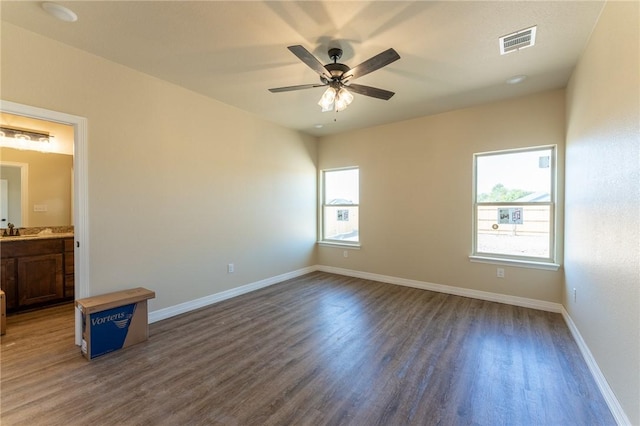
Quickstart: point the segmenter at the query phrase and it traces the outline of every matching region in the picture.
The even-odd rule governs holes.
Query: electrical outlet
[[[344,250],[343,253],[343,257],[348,258],[348,250]]]
[[[497,277],[500,278],[504,278],[505,276],[505,272],[504,268],[497,268]]]
[[[235,268],[233,263],[229,263],[227,266],[227,272],[229,273],[233,273],[235,272]]]
[[[573,301],[576,302],[577,296],[577,292],[576,288],[573,288]]]

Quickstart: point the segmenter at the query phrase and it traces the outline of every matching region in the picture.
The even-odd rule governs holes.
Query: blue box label
[[[122,348],[126,339],[130,323],[135,311],[137,303],[118,307],[96,313],[89,316],[90,338],[90,359]]]

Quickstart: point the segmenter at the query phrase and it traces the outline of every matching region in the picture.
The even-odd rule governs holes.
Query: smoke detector
[[[533,46],[535,43],[537,26],[534,26],[503,36],[499,38],[500,54],[502,55],[516,51]]]
[[[60,20],[66,22],[77,22],[78,18],[75,12],[68,8],[63,6],[56,3],[49,2],[45,2],[40,6],[51,15]]]

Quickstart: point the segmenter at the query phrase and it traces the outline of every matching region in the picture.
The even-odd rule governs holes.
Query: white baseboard
[[[618,425],[631,425],[630,421],[620,404],[614,393],[592,354],[574,322],[564,307],[562,307],[562,315],[573,337],[576,342],[587,365],[593,377],[597,384],[599,389]]]
[[[388,276],[340,268],[318,265],[316,270],[342,275],[349,276],[392,284],[422,289],[466,297],[513,305],[552,312],[561,313],[563,308],[561,304],[539,300],[482,291],[420,281]]]
[[[266,287],[313,272],[317,270],[316,266],[311,266],[294,271],[269,278],[228,290],[203,297],[166,308],[161,309],[148,313],[148,323],[152,323],[185,313],[228,299],[247,293]]]
[[[178,315],[269,286],[316,271],[320,271],[382,282],[467,297],[525,307],[547,311],[561,313],[564,309],[561,304],[532,299],[456,287],[371,273],[320,265],[315,265],[248,284],[169,307],[149,312],[149,324]]]

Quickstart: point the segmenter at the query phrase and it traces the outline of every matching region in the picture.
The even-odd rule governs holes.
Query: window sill
[[[333,247],[346,248],[358,250],[361,248],[360,243],[355,243],[332,241],[316,241],[319,246]]]
[[[471,255],[469,258],[471,262],[482,263],[497,264],[501,265],[519,267],[537,269],[545,270],[556,271],[560,268],[559,264],[548,262],[539,262],[526,260],[522,260],[499,258],[485,256]]]

